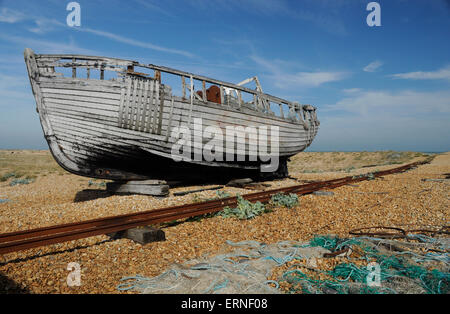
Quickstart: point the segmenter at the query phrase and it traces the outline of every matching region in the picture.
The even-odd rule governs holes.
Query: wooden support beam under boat
[[[121,182],[123,181],[107,182],[106,187],[107,191],[116,194],[137,194],[157,196],[167,196],[169,193],[169,187],[166,181],[158,180],[145,180],[143,181],[133,181]]]

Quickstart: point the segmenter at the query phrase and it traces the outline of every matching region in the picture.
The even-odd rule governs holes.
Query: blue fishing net
[[[378,239],[368,237],[362,238],[344,239],[328,236],[316,236],[310,241],[309,246],[320,246],[332,251],[336,251],[346,246],[363,253],[358,259],[367,261],[370,265],[358,266],[349,261],[340,263],[331,270],[327,271],[315,270],[315,272],[323,274],[328,279],[319,279],[315,276],[309,275],[299,269],[286,271],[281,278],[292,285],[290,293],[337,293],[341,294],[356,293],[368,294],[373,293],[407,293],[412,291],[433,294],[448,294],[450,275],[448,265],[450,260],[447,251],[441,254],[431,253],[419,253],[411,251],[401,252],[389,252],[377,248],[369,240]],[[379,285],[370,285],[374,275],[374,269],[371,265],[377,265],[378,270],[377,274],[379,281]],[[429,243],[435,239],[428,238]]]

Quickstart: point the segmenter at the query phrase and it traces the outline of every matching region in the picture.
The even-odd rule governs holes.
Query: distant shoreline
[[[368,152],[372,153],[377,152],[389,152],[387,151],[396,152],[414,152],[428,154],[439,154],[443,153],[450,152],[450,150],[446,151],[426,151],[404,150],[394,150],[388,149],[386,150],[332,150],[328,151],[322,150],[318,151],[312,150],[306,150],[303,152],[316,153],[326,153],[341,152],[345,153],[362,152]],[[49,149],[28,149],[4,148],[0,148],[0,151],[49,151]]]

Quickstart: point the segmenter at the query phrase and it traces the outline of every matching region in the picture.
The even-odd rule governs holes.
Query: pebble
[[[9,281],[16,282],[14,286],[7,286],[0,276],[0,293],[20,287],[26,283],[26,291],[34,293],[118,293],[117,287],[121,278],[138,274],[148,277],[160,275],[176,261],[182,262],[210,254],[218,254],[232,249],[224,241],[229,240],[234,242],[248,240],[270,243],[288,240],[307,241],[317,234],[334,234],[347,238],[350,230],[358,227],[379,225],[411,227],[441,226],[449,222],[448,201],[448,186],[437,182],[421,181],[421,179],[440,179],[444,173],[450,173],[450,153],[445,153],[436,157],[432,164],[422,166],[404,173],[385,176],[383,180],[362,181],[356,186],[342,186],[335,189],[333,198],[310,195],[301,196],[296,210],[280,208],[247,221],[217,217],[165,227],[166,241],[150,243],[144,246],[136,246],[128,239],[112,240],[105,235],[92,237],[0,256],[0,273]],[[146,196],[106,196],[99,190],[99,198],[83,198],[82,189],[88,189],[89,179],[67,174],[40,177],[32,184],[11,187],[7,184],[0,183],[0,195],[15,201],[2,203],[0,214],[0,233],[136,212],[193,202],[193,194],[177,197],[172,196],[162,199]],[[291,176],[307,180],[326,180],[338,178],[347,175],[341,172],[307,173],[291,171]],[[72,262],[79,263],[82,276],[81,287],[68,287],[66,281],[68,274],[67,265]],[[273,188],[298,184],[296,180],[287,179],[270,182]],[[247,194],[255,191],[229,187],[222,190],[234,194]],[[194,194],[198,199],[216,197],[216,191],[205,191]],[[368,173],[368,168],[351,170],[354,175]],[[199,187],[174,188],[172,192],[198,188]],[[399,165],[376,167],[382,171]],[[418,193],[425,189],[432,189],[427,193]],[[389,192],[389,194],[374,194],[378,192]]]
[[[314,191],[313,193],[314,195],[323,196],[330,196],[334,195],[334,192],[330,191],[324,191],[318,190],[320,191]]]

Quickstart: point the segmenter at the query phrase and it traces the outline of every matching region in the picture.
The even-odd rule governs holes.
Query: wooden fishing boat
[[[199,179],[203,180],[234,177],[287,176],[287,159],[308,147],[316,135],[319,125],[314,107],[289,101],[264,93],[256,77],[234,84],[161,66],[141,64],[135,61],[93,56],[36,54],[28,47],[24,53],[27,68],[45,138],[56,161],[69,172],[88,177],[116,180],[144,180],[155,179],[168,180]],[[264,173],[261,166],[268,162],[269,150],[263,159],[261,154],[255,161],[255,149],[249,135],[245,137],[245,155],[235,153],[234,159],[226,158],[213,160],[193,157],[178,161],[173,159],[173,146],[180,140],[172,133],[184,126],[200,134],[200,144],[195,140],[191,142],[192,156],[199,145],[205,145],[211,140],[203,134],[207,127],[214,127],[226,133],[227,127],[277,127],[278,133],[276,138],[269,130],[267,137],[268,146],[277,145],[279,163],[277,169]],[[167,82],[179,82],[178,96]],[[218,145],[213,153],[226,154]],[[254,80],[256,88],[244,87]],[[230,137],[223,136],[223,148]],[[238,140],[229,147],[235,147],[239,144]],[[193,86],[200,86],[197,92]]]

